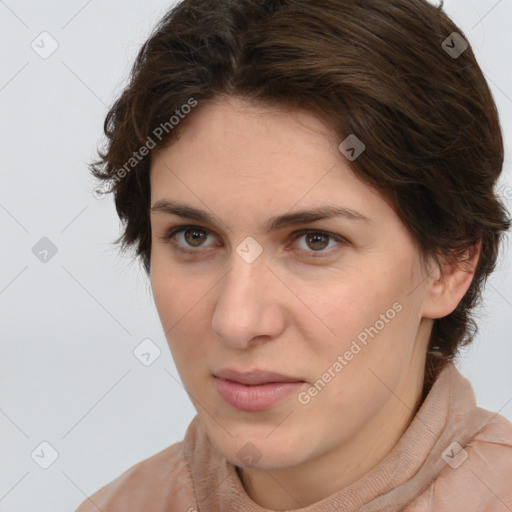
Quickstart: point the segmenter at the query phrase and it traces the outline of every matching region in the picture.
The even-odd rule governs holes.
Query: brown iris
[[[185,230],[184,236],[187,242],[192,246],[196,247],[200,246],[202,242],[206,239],[207,233],[203,230],[197,229],[189,229]]]
[[[306,240],[309,246],[313,249],[317,250],[321,250],[325,248],[328,244],[329,236],[325,234],[321,233],[308,233],[306,236]],[[323,238],[324,242],[321,242]]]

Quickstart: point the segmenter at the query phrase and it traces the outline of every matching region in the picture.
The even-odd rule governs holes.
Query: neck
[[[423,400],[423,387],[425,356],[416,361],[421,364],[410,364],[410,369],[402,378],[397,387],[377,415],[353,438],[349,441],[322,455],[293,467],[275,470],[259,470],[239,468],[238,472],[245,490],[254,502],[263,507],[274,510],[287,510],[309,506],[329,496],[346,488],[373,470],[393,449],[411,422]]]

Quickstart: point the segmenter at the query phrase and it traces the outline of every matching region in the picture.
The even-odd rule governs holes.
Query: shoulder
[[[486,411],[490,421],[463,447],[467,454],[467,458],[459,467],[464,469],[457,478],[456,474],[457,469],[444,470],[456,481],[460,482],[468,496],[481,497],[482,507],[477,510],[484,510],[483,505],[487,506],[486,510],[512,510],[512,423],[504,417],[495,413]]]
[[[76,512],[97,512],[99,508],[103,512],[138,512],[142,510],[149,510],[158,511],[179,509],[186,510],[195,506],[192,478],[184,453],[184,441],[172,445],[152,456],[136,464],[121,474],[118,478],[106,485],[82,502]]]
[[[492,412],[479,409],[489,420],[463,447],[454,440],[447,446],[442,456],[444,466],[432,484],[419,498],[417,504],[423,503],[426,510],[463,510],[467,512],[506,512],[512,510],[512,423],[502,416]]]

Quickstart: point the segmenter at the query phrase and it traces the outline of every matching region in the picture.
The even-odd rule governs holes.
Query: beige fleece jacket
[[[450,364],[440,375],[399,442],[378,466],[348,487],[310,506],[293,510],[305,512],[512,512],[512,423],[499,415],[477,407],[472,385]],[[212,445],[197,415],[189,425],[183,441],[172,445],[151,457],[138,463],[84,501],[75,512],[269,512],[253,501],[245,491],[234,466],[223,457]]]

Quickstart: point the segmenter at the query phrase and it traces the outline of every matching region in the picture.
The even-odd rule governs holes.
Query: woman
[[[470,343],[477,329],[471,312],[480,298],[484,281],[495,267],[500,241],[511,222],[493,189],[503,166],[503,145],[496,106],[466,38],[441,9],[423,0],[184,0],[165,16],[138,54],[129,84],[106,117],[108,145],[92,172],[114,190],[117,212],[125,225],[121,247],[134,247],[149,275],[158,312],[180,377],[197,411],[183,440],[133,467],[82,503],[78,511],[254,511],[277,510],[330,511],[512,511],[512,424],[505,418],[477,407],[471,385],[452,364],[459,347]]]

